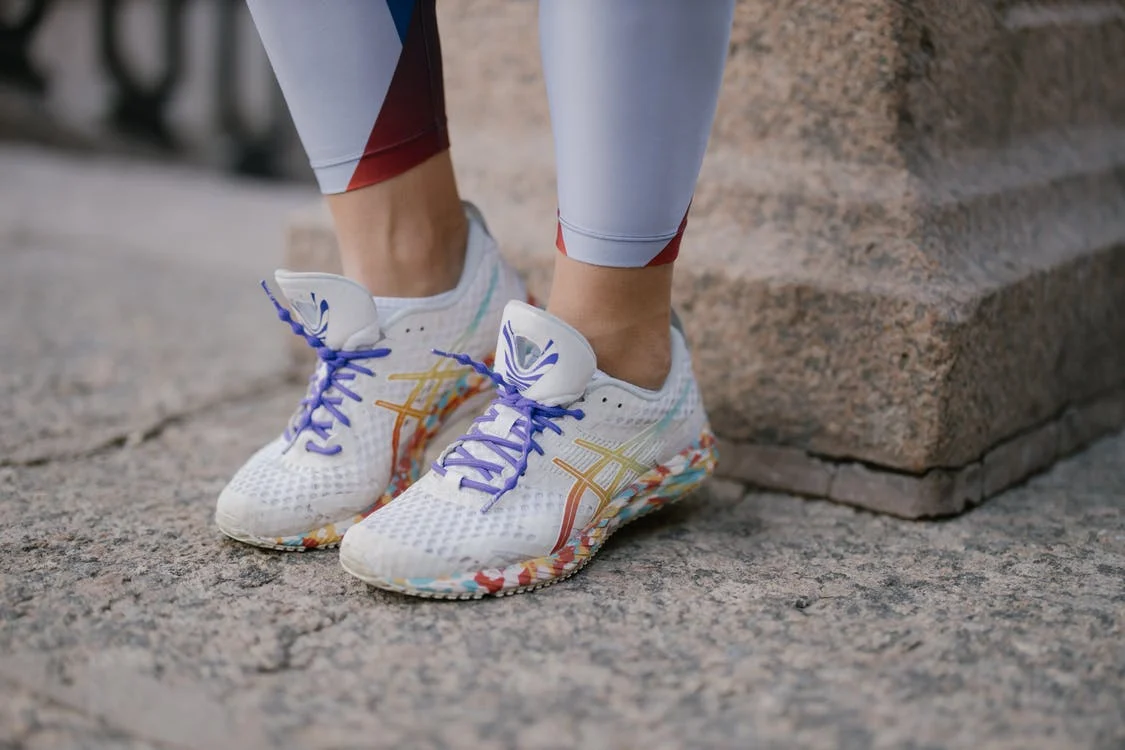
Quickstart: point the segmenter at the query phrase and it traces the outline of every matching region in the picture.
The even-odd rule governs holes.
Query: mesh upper
[[[298,534],[365,510],[384,493],[423,420],[400,413],[407,408],[432,416],[447,401],[457,378],[432,377],[437,373],[457,371],[459,377],[470,372],[451,361],[435,356],[433,348],[467,353],[481,359],[493,353],[496,330],[506,301],[526,295],[516,273],[504,263],[492,240],[477,229],[485,245],[460,297],[442,309],[405,308],[383,324],[385,339],[378,344],[391,350],[387,357],[362,360],[358,363],[374,371],[374,377],[361,374],[343,384],[363,398],[359,402],[345,397],[337,408],[351,420],[350,428],[333,419],[328,445],[341,445],[341,452],[330,457],[305,450],[306,440],[322,445],[326,442],[307,430],[297,436],[292,446],[281,436],[257,451],[231,480],[219,500],[219,512],[236,517],[241,530],[263,536]],[[319,421],[331,418],[322,408],[313,415]],[[396,424],[398,428],[398,452],[392,453]]]
[[[462,467],[444,477],[432,471],[390,504],[349,532],[372,571],[388,578],[438,576],[505,565],[549,554],[559,540],[565,506],[577,478],[558,464],[563,462],[581,473],[593,467],[600,454],[574,442],[578,440],[610,450],[621,450],[639,465],[620,470],[621,464],[613,460],[591,476],[602,489],[624,489],[645,470],[669,458],[698,439],[706,421],[687,353],[680,339],[671,377],[657,398],[645,398],[614,379],[599,375],[592,380],[583,401],[573,406],[586,412],[584,420],[566,416],[555,422],[564,429],[562,436],[546,430],[535,437],[545,451],[543,456],[532,453],[525,476],[488,511],[481,513],[490,496],[476,489],[456,488],[458,472],[478,479],[475,471]],[[602,499],[588,488],[581,496],[572,528],[579,529],[593,517]],[[502,477],[509,477],[515,469],[505,468]],[[483,456],[477,445],[473,452]],[[502,480],[491,480],[498,487]]]

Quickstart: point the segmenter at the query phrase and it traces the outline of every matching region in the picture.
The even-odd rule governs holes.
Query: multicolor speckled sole
[[[261,537],[246,532],[217,514],[216,522],[222,532],[233,539],[259,547],[288,552],[301,552],[312,549],[326,549],[338,546],[344,534],[348,529],[391,501],[419,479],[425,468],[425,452],[431,442],[449,422],[453,421],[462,413],[479,409],[491,392],[491,381],[469,370],[464,376],[456,381],[436,409],[418,429],[413,438],[403,451],[393,472],[391,481],[381,495],[364,510],[348,518],[325,525],[302,534],[277,537]]]
[[[718,459],[715,436],[706,428],[696,442],[665,463],[643,475],[613,499],[600,514],[585,527],[574,532],[564,546],[552,554],[516,563],[503,568],[488,569],[441,578],[407,578],[385,579],[372,574],[359,562],[341,554],[341,563],[345,570],[368,584],[384,589],[415,596],[444,599],[477,599],[487,596],[503,596],[535,590],[565,579],[581,570],[599,550],[611,534],[623,526],[683,498],[700,487],[713,472]]]

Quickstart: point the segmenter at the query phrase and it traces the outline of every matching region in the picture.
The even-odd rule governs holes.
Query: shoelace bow
[[[335,350],[325,344],[322,339],[309,333],[301,323],[293,319],[292,314],[275,299],[266,282],[262,280],[261,285],[274,306],[279,318],[290,326],[294,334],[302,337],[316,352],[318,357],[325,365],[324,375],[320,378],[316,373],[311,377],[308,394],[300,403],[301,411],[295,422],[285,429],[284,436],[291,447],[303,431],[309,430],[322,440],[327,440],[335,420],[350,428],[350,420],[338,407],[342,404],[344,396],[356,401],[361,401],[362,397],[344,386],[341,382],[354,380],[357,373],[372,376],[373,371],[355,362],[357,360],[384,357],[391,353],[390,348],[346,351]],[[305,451],[328,455],[334,455],[342,451],[342,445],[327,447],[320,445],[310,439],[305,442]],[[332,418],[321,421],[314,420],[313,416],[318,408],[323,408]],[[329,389],[335,389],[341,396],[328,395]]]
[[[562,435],[562,428],[553,421],[569,415],[582,420],[585,415],[582,410],[546,405],[527,397],[495,371],[465,354],[452,354],[435,350],[435,354],[452,359],[489,378],[497,386],[497,393],[486,413],[475,419],[470,430],[459,438],[460,444],[433,463],[433,470],[444,477],[449,468],[462,467],[480,472],[483,482],[461,474],[458,486],[479,490],[492,496],[481,509],[482,514],[488,512],[506,493],[515,488],[519,480],[526,472],[529,458],[532,450],[542,455],[544,450],[535,439],[536,434],[547,429]],[[495,421],[499,415],[501,406],[507,406],[519,414],[507,436],[491,435],[480,430],[476,425]],[[475,457],[465,447],[467,443],[478,443],[486,446],[508,465]],[[509,467],[514,468],[515,472],[498,487],[491,483]]]

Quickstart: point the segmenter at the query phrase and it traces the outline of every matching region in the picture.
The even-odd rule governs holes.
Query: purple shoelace
[[[357,360],[384,357],[392,353],[389,348],[363,350],[341,351],[330,348],[319,338],[310,334],[302,324],[294,319],[288,310],[279,303],[270,291],[266,282],[262,280],[261,285],[274,306],[279,318],[290,326],[294,334],[302,337],[316,352],[318,357],[325,365],[324,375],[319,379],[315,373],[311,378],[308,395],[300,402],[301,412],[295,423],[287,427],[283,435],[291,447],[303,431],[308,430],[323,440],[327,440],[335,420],[350,428],[350,420],[338,407],[342,404],[344,396],[356,401],[361,401],[362,397],[344,386],[341,382],[354,380],[357,373],[372,376],[373,371],[355,362]],[[324,447],[310,439],[305,442],[305,451],[328,455],[338,454],[343,448],[339,445]],[[330,419],[319,421],[313,419],[313,414],[318,408],[322,408],[331,415]],[[332,397],[326,393],[333,387],[341,396]]]
[[[491,509],[503,495],[515,488],[520,478],[526,473],[529,457],[533,450],[541,455],[545,452],[535,439],[536,434],[547,429],[562,435],[562,428],[553,421],[568,416],[583,419],[585,415],[582,410],[547,405],[526,396],[516,387],[486,365],[464,354],[452,354],[434,350],[435,354],[452,359],[491,379],[497,388],[497,393],[486,413],[476,419],[468,432],[459,438],[460,444],[433,464],[434,471],[445,477],[448,468],[461,467],[479,472],[481,480],[460,476],[458,486],[478,490],[492,496],[481,509],[482,514]],[[502,405],[512,409],[519,414],[507,437],[482,432],[477,425],[493,422],[498,418]],[[487,446],[503,462],[486,460],[473,455],[465,447],[467,443],[476,443]],[[515,472],[498,487],[492,484],[507,467],[515,468]]]

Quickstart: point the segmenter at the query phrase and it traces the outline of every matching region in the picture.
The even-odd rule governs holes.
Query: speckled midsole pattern
[[[364,510],[349,517],[300,534],[271,537],[256,536],[243,531],[220,514],[216,514],[217,525],[224,534],[239,541],[266,548],[284,551],[302,551],[337,546],[348,529],[391,501],[419,479],[425,468],[425,452],[430,443],[461,411],[476,407],[476,399],[485,397],[491,390],[492,382],[474,372],[468,370],[465,375],[458,379],[423,424],[419,426],[410,442],[403,451],[393,470],[392,479],[382,494]]]
[[[686,496],[701,486],[713,472],[718,459],[715,436],[706,428],[697,441],[667,462],[656,467],[640,477],[619,494],[587,526],[572,533],[568,541],[555,553],[497,568],[488,569],[439,578],[408,578],[384,579],[367,570],[361,561],[340,557],[345,570],[371,585],[406,594],[443,598],[477,598],[487,595],[497,596],[536,588],[573,574],[593,557],[611,534],[622,526]]]

